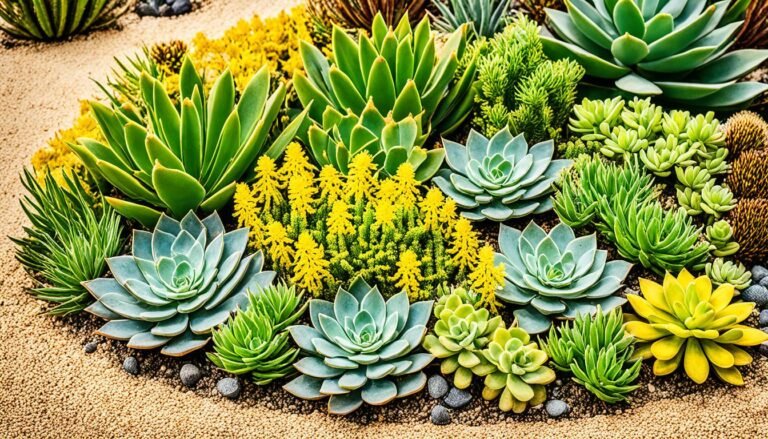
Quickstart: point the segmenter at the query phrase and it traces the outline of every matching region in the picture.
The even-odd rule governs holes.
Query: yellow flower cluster
[[[474,283],[480,292],[494,291],[501,283],[491,259],[490,266],[482,265],[479,236],[466,219],[458,219],[455,203],[435,188],[425,190],[415,178],[412,166],[404,163],[393,177],[380,180],[371,156],[366,153],[355,155],[347,177],[328,165],[319,170],[310,163],[305,151],[297,142],[287,148],[280,166],[268,157],[259,158],[255,171],[255,182],[251,185],[238,188],[234,201],[234,215],[240,226],[251,227],[250,243],[253,248],[262,248],[276,272],[317,296],[331,297],[338,287],[360,274],[387,296],[406,289],[412,300],[433,298],[440,286]],[[496,304],[491,296],[488,304]]]

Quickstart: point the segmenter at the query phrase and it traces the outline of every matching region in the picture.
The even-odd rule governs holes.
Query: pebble
[[[427,385],[428,392],[431,398],[436,399],[443,397],[448,392],[449,388],[448,383],[445,378],[440,375],[434,375],[429,378]]]
[[[130,374],[134,375],[138,375],[140,370],[138,360],[132,356],[128,356],[124,361],[123,366],[124,370]]]
[[[743,301],[750,302],[754,302],[761,308],[768,304],[768,289],[761,285],[754,285],[754,284],[741,293],[741,297]]]
[[[569,414],[570,408],[567,403],[561,400],[553,399],[555,400],[550,400],[545,403],[545,410],[549,416],[553,418],[557,418]]]
[[[656,389],[654,385],[650,383],[647,386],[649,392],[652,393],[656,391]]]
[[[189,388],[193,388],[197,384],[201,378],[201,373],[198,367],[190,363],[188,363],[183,365],[180,371],[180,378],[182,382],[185,386]]]
[[[192,3],[188,0],[176,0],[172,3],[171,8],[174,15],[178,15],[183,14],[189,12],[192,8]]]
[[[170,6],[166,4],[162,4],[158,9],[160,16],[171,16],[173,15],[173,11],[171,7]]]
[[[472,395],[468,391],[459,389],[452,387],[443,401],[448,407],[456,409],[461,408],[467,405],[472,399]]]
[[[768,357],[768,342],[763,342],[763,343],[759,345],[759,353],[760,353],[764,356]]]
[[[450,411],[446,408],[441,405],[436,405],[431,411],[430,415],[430,419],[433,424],[438,425],[446,425],[451,422],[451,418]]]
[[[89,342],[84,345],[84,349],[85,353],[89,354],[94,352],[97,350],[98,344],[99,343],[93,342]]]
[[[766,268],[760,265],[755,265],[751,270],[753,282],[757,283],[759,282],[764,278],[768,277],[768,268]]]
[[[221,395],[230,399],[237,399],[241,392],[241,385],[238,379],[229,377],[220,379],[217,384],[217,389]]]
[[[762,286],[768,288],[768,277],[765,277],[758,282],[754,282],[752,283],[757,283]]]
[[[761,311],[758,318],[758,322],[759,326],[763,327],[768,326],[768,309],[766,309]]]

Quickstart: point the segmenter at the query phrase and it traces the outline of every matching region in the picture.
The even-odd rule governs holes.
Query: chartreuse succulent
[[[580,314],[594,314],[598,306],[607,311],[626,303],[624,298],[614,295],[621,287],[632,265],[622,260],[607,261],[608,251],[597,249],[597,239],[595,234],[577,237],[568,225],[559,222],[548,234],[532,220],[522,232],[504,225],[500,225],[499,240],[500,253],[495,257],[504,264],[506,281],[504,286],[495,294],[498,299],[523,307],[514,311],[518,325],[529,333],[541,333],[548,329],[555,318],[575,318]]]
[[[415,117],[408,116],[397,122],[384,118],[377,110],[370,101],[360,116],[350,112],[343,116],[333,111],[324,112],[322,128],[313,125],[309,130],[309,141],[314,158],[320,166],[331,165],[347,176],[353,158],[362,151],[371,155],[374,163],[381,172],[380,176],[394,176],[401,165],[406,162],[411,164],[415,171],[415,176],[418,181],[425,181],[432,177],[442,165],[445,153],[443,149],[428,150],[418,145],[421,137],[421,115]]]
[[[301,303],[303,294],[297,294],[294,286],[287,287],[284,283],[249,292],[247,306],[240,310],[225,323],[212,332],[214,353],[207,353],[208,358],[218,367],[229,373],[236,374],[249,374],[257,385],[266,385],[274,380],[295,373],[293,364],[300,351],[292,346],[286,328],[302,316],[307,306]]]
[[[442,375],[454,374],[453,382],[455,387],[465,390],[472,382],[473,376],[484,376],[494,368],[485,358],[481,352],[488,344],[492,335],[497,328],[504,326],[501,316],[490,317],[489,312],[486,308],[479,306],[480,297],[472,292],[459,288],[441,296],[435,306],[434,315],[437,319],[433,331],[427,335],[423,344],[424,348],[437,358],[442,359],[440,367]]]
[[[346,415],[359,408],[362,404],[383,405],[399,397],[405,397],[419,392],[426,384],[426,376],[422,371],[434,358],[431,353],[413,353],[422,343],[433,304],[432,300],[410,304],[405,290],[385,301],[377,287],[372,287],[359,276],[352,281],[349,291],[339,288],[333,303],[319,299],[312,299],[309,303],[311,326],[291,326],[289,330],[295,342],[307,355],[293,365],[302,374],[286,384],[283,389],[302,399],[317,400],[329,397],[327,410],[333,414]]]
[[[466,23],[471,24],[471,30],[474,36],[490,38],[496,33],[501,31],[505,23],[511,0],[446,0],[433,0],[432,3],[440,14],[432,19],[436,27],[440,32],[449,33],[454,31]]]
[[[466,146],[447,140],[443,141],[449,169],[444,169],[433,179],[434,183],[462,209],[462,215],[472,220],[489,219],[499,221],[550,211],[553,204],[548,196],[552,191],[552,185],[561,170],[571,164],[571,160],[561,159],[553,160],[554,145],[551,140],[539,143],[529,147],[522,133],[514,137],[507,127],[488,139],[474,130],[470,131]]]
[[[730,284],[737,290],[743,290],[750,286],[751,282],[751,272],[747,270],[743,264],[731,261],[727,261],[722,258],[717,258],[712,262],[706,264],[705,269],[706,274],[710,277],[712,283],[718,286],[724,284]]]
[[[546,352],[538,347],[538,344],[530,339],[530,335],[521,328],[517,327],[506,328],[502,325],[494,331],[489,344],[482,352],[488,362],[495,367],[494,371],[485,376],[482,394],[484,399],[489,400],[499,399],[499,408],[506,412],[511,410],[515,413],[523,413],[528,406],[535,406],[543,403],[546,399],[546,390],[545,385],[554,381],[556,377],[554,370],[546,366],[548,359]]]
[[[214,213],[201,221],[191,210],[180,222],[162,214],[153,232],[133,230],[132,254],[108,258],[107,263],[114,278],[100,278],[88,281],[83,284],[97,300],[85,310],[108,321],[96,332],[109,338],[128,341],[128,347],[138,349],[152,349],[162,347],[161,353],[170,356],[182,356],[205,346],[213,328],[222,323],[239,307],[244,308],[248,302],[248,291],[255,291],[270,284],[275,276],[274,272],[262,271],[263,257],[262,252],[246,255],[249,230],[245,227],[227,233],[218,214]]]
[[[568,58],[577,61],[584,66],[594,85],[614,87],[625,93],[643,96],[658,96],[693,106],[719,108],[743,106],[768,89],[768,85],[756,82],[736,82],[759,66],[768,56],[768,51],[749,49],[727,51],[737,35],[744,12],[749,2],[740,0],[724,0],[709,4],[704,0],[570,0],[565,2],[568,11],[547,10],[550,25],[557,37],[542,37],[546,54],[555,59]]]
[[[79,139],[79,143],[69,145],[93,174],[102,177],[128,198],[105,198],[118,212],[149,227],[153,226],[164,212],[181,219],[190,210],[215,211],[231,200],[237,182],[243,179],[261,155],[277,158],[300,128],[304,118],[303,113],[291,122],[271,143],[268,139],[285,97],[285,85],[280,84],[270,97],[270,78],[267,68],[263,68],[251,79],[235,104],[235,87],[231,73],[227,71],[216,79],[206,100],[201,77],[188,56],[183,63],[180,75],[180,107],[175,107],[162,83],[143,73],[140,82],[141,98],[148,111],[148,123],[136,113],[125,109],[114,110],[98,102],[91,102],[92,111],[106,139],[106,145],[91,139]]]
[[[394,30],[388,27],[380,12],[373,21],[370,36],[362,34],[357,41],[338,27],[334,28],[332,39],[333,60],[332,64],[319,49],[303,41],[300,49],[306,73],[294,74],[294,85],[299,98],[315,122],[322,124],[329,118],[326,113],[333,113],[332,120],[340,119],[349,112],[360,116],[370,101],[382,117],[398,122],[410,117],[419,118],[422,128],[415,144],[421,146],[433,130],[441,134],[450,133],[462,123],[472,108],[474,96],[473,84],[475,73],[475,62],[471,61],[460,77],[453,81],[466,46],[466,26],[449,35],[442,47],[437,48],[426,16],[413,30],[406,14]],[[368,127],[378,138],[384,125]]]
[[[731,303],[734,295],[734,285],[722,284],[713,291],[711,281],[708,276],[693,277],[686,269],[676,277],[667,272],[662,285],[646,279],[640,279],[641,295],[629,295],[628,299],[637,316],[637,320],[629,321],[624,328],[639,341],[638,353],[643,359],[655,358],[653,372],[657,375],[667,375],[674,372],[682,364],[686,374],[697,384],[705,383],[712,369],[721,380],[734,385],[743,385],[743,378],[737,367],[752,363],[752,357],[740,346],[755,346],[768,340],[768,334],[758,329],[744,325],[743,321],[751,315],[756,304],[749,302]]]
[[[605,313],[600,309],[593,315],[579,315],[572,324],[565,323],[558,328],[551,327],[546,343],[541,342],[543,348],[551,358],[556,370],[572,373],[574,381],[583,386],[603,401],[610,403],[625,401],[628,395],[639,387],[636,383],[642,363],[633,358],[635,339],[623,329],[624,320],[620,307],[612,311]]]
[[[706,227],[706,238],[710,245],[710,249],[714,257],[724,257],[734,255],[739,249],[739,243],[733,240],[733,230],[730,224],[724,220],[720,220]]]

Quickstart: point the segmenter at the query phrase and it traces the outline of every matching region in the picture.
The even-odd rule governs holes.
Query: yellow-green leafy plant
[[[486,308],[480,307],[482,296],[464,288],[458,288],[441,296],[434,307],[434,315],[437,320],[434,327],[424,340],[423,347],[441,361],[440,370],[443,375],[454,375],[453,380],[454,386],[460,389],[467,389],[471,384],[474,376],[486,376],[494,367],[486,359],[482,352],[489,342],[492,334],[500,326],[505,326],[500,315],[492,317]]]
[[[477,69],[477,98],[478,108],[471,121],[487,138],[508,126],[513,134],[523,133],[529,142],[537,143],[550,139],[558,139],[561,130],[566,122],[576,97],[576,88],[585,70],[574,61],[552,61],[544,55],[537,24],[524,16],[517,16],[502,32],[489,39],[482,39],[476,42],[470,51],[471,55],[479,57]]]
[[[166,74],[166,70],[162,69],[151,53],[151,48],[145,45],[137,52],[122,58],[113,57],[114,65],[111,70],[111,75],[107,76],[105,82],[96,81],[97,85],[113,105],[118,108],[124,105],[130,105],[130,109],[139,110],[142,114],[146,113],[146,107],[142,97],[140,85],[142,75],[146,74],[155,79],[162,81]]]
[[[696,192],[689,188],[677,189],[677,196],[678,202],[686,211],[691,216],[706,214],[712,219],[719,219],[726,213],[734,208],[736,201],[733,194],[728,186],[715,185],[714,180],[709,180],[702,188],[700,192]]]
[[[706,275],[710,277],[712,283],[718,286],[725,284],[731,284],[736,290],[735,295],[739,291],[743,290],[750,286],[751,282],[751,272],[747,270],[743,264],[731,261],[727,261],[722,258],[717,258],[712,262],[706,264],[705,269]]]
[[[125,0],[78,0],[71,2],[64,2],[25,0],[3,0],[0,4],[0,30],[16,38],[50,41],[64,39],[73,35],[85,33],[89,31],[101,29],[111,26],[130,8],[132,2]]]
[[[641,362],[633,358],[635,339],[623,329],[624,319],[620,308],[604,313],[599,307],[595,315],[582,314],[577,317],[572,324],[566,323],[558,328],[552,327],[546,342],[540,342],[542,347],[550,357],[556,369],[563,372],[570,372],[573,376],[573,380],[584,387],[603,401],[610,403],[626,401],[628,394],[640,387],[636,384],[641,368]]]
[[[247,305],[240,309],[223,324],[212,331],[212,335],[214,352],[207,354],[208,358],[218,367],[229,373],[241,375],[248,374],[257,385],[266,385],[275,380],[294,374],[295,370],[293,364],[300,351],[291,345],[287,328],[303,315],[308,303],[302,304],[303,293],[297,295],[295,286],[289,287],[281,283],[249,292]]]
[[[104,274],[107,268],[104,259],[117,255],[122,246],[120,218],[108,205],[101,208],[93,207],[97,203],[74,176],[64,174],[60,183],[49,172],[41,179],[26,169],[21,180],[29,194],[22,198],[21,205],[31,225],[24,227],[24,237],[10,239],[17,245],[16,258],[28,272],[38,277],[43,282],[28,291],[37,299],[56,305],[47,311],[54,315],[65,315],[82,311],[94,300],[81,283]]]
[[[763,262],[768,256],[768,221],[768,200],[764,199],[745,199],[740,200],[729,214],[728,219],[733,229],[733,238],[739,244],[738,259],[744,262]]]
[[[726,122],[724,126],[724,130],[726,145],[733,157],[736,158],[742,153],[751,150],[760,150],[768,147],[768,124],[764,119],[754,112],[745,110],[737,113],[730,117]]]
[[[734,385],[743,385],[743,378],[737,367],[750,364],[753,358],[740,347],[757,345],[768,340],[768,334],[758,329],[744,325],[743,321],[750,316],[756,304],[749,302],[731,303],[734,295],[734,286],[726,283],[713,290],[711,280],[706,276],[694,277],[685,269],[677,277],[667,272],[662,285],[647,279],[640,278],[641,295],[627,295],[630,303],[638,318],[627,323],[625,329],[638,340],[638,356],[645,359],[654,358],[653,372],[657,375],[669,375],[682,365],[687,376],[697,384],[705,383],[712,370],[724,382]]]
[[[79,143],[68,145],[80,158],[91,173],[106,180],[121,192],[126,198],[106,197],[106,201],[123,215],[150,227],[155,224],[162,213],[167,212],[180,219],[191,210],[214,211],[231,201],[237,182],[243,180],[261,155],[277,158],[303,125],[305,112],[296,117],[274,141],[268,141],[268,136],[282,106],[285,96],[285,88],[282,84],[269,96],[270,76],[265,66],[250,81],[236,103],[236,91],[231,73],[225,72],[215,82],[208,96],[204,99],[202,79],[188,56],[180,74],[180,107],[175,107],[162,83],[146,74],[141,75],[140,92],[148,114],[148,123],[134,111],[116,110],[95,101],[90,104],[107,143],[85,138],[78,139]]]
[[[545,351],[539,348],[538,344],[530,339],[530,335],[520,328],[514,327],[506,328],[501,324],[494,332],[488,345],[482,352],[486,359],[496,369],[485,376],[482,395],[485,400],[492,400],[499,399],[499,408],[505,412],[523,413],[527,407],[542,404],[546,399],[546,385],[554,381],[556,377],[554,370],[545,365],[549,359]]]
[[[768,198],[768,185],[766,182],[766,175],[768,175],[768,150],[747,150],[742,153],[732,162],[731,171],[727,178],[727,182],[729,186],[738,197],[749,198]]]
[[[710,245],[710,249],[714,257],[724,257],[734,255],[739,249],[739,243],[733,240],[733,230],[730,224],[724,220],[719,220],[706,227],[706,238]]]
[[[434,297],[441,285],[464,285],[476,270],[481,246],[478,234],[467,220],[458,219],[455,202],[445,198],[437,187],[427,190],[416,180],[414,168],[408,163],[401,165],[394,176],[378,179],[371,154],[361,153],[352,158],[347,176],[328,165],[318,169],[310,163],[302,146],[294,142],[287,149],[280,167],[267,156],[260,158],[255,169],[256,179],[252,185],[240,184],[234,198],[234,215],[240,225],[251,227],[250,245],[254,248],[263,248],[269,261],[279,274],[316,297],[328,297],[337,288],[359,275],[376,282],[386,298],[404,289],[413,300]],[[477,273],[477,283],[490,293],[495,290],[493,269]]]

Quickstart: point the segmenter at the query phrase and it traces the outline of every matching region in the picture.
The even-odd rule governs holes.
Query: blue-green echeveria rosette
[[[572,160],[558,159],[553,161],[554,145],[552,139],[529,147],[522,134],[514,137],[507,127],[497,133],[490,139],[471,129],[466,146],[443,139],[447,165],[451,168],[441,170],[432,181],[461,208],[463,216],[472,220],[485,220],[501,221],[546,212],[552,209],[552,201],[548,196],[552,191],[552,184],[560,171],[571,164]]]
[[[520,327],[533,334],[544,332],[550,327],[552,318],[574,319],[579,314],[594,314],[599,306],[608,311],[626,302],[625,298],[613,294],[621,288],[632,266],[629,262],[621,260],[607,261],[607,250],[598,250],[596,235],[592,234],[577,238],[571,228],[562,222],[556,225],[548,234],[533,221],[522,231],[501,224],[499,236],[500,253],[496,254],[497,263],[502,262],[505,267],[505,284],[496,295],[498,299],[523,307],[513,311]]]
[[[409,396],[422,390],[426,384],[426,375],[421,371],[435,358],[430,353],[415,352],[423,342],[433,303],[425,300],[410,305],[405,290],[385,301],[377,287],[371,287],[360,276],[353,280],[348,292],[340,288],[333,303],[318,299],[311,300],[309,307],[312,326],[291,326],[289,330],[294,340],[307,356],[293,365],[302,374],[285,385],[283,389],[302,399],[317,400],[329,397],[328,406],[329,413],[343,415],[350,413],[359,408],[364,402],[371,405],[383,405],[396,398]]]
[[[94,279],[83,284],[97,301],[85,310],[109,321],[96,332],[110,338],[128,341],[128,347],[140,349],[162,348],[161,353],[172,356],[182,356],[201,348],[208,342],[212,328],[222,323],[239,307],[243,308],[248,304],[247,291],[257,291],[271,284],[276,274],[271,271],[262,271],[263,257],[262,252],[246,255],[249,230],[244,227],[227,233],[218,214],[214,213],[201,221],[191,210],[180,222],[162,214],[153,232],[133,230],[132,254],[108,258],[107,263],[114,277]]]

